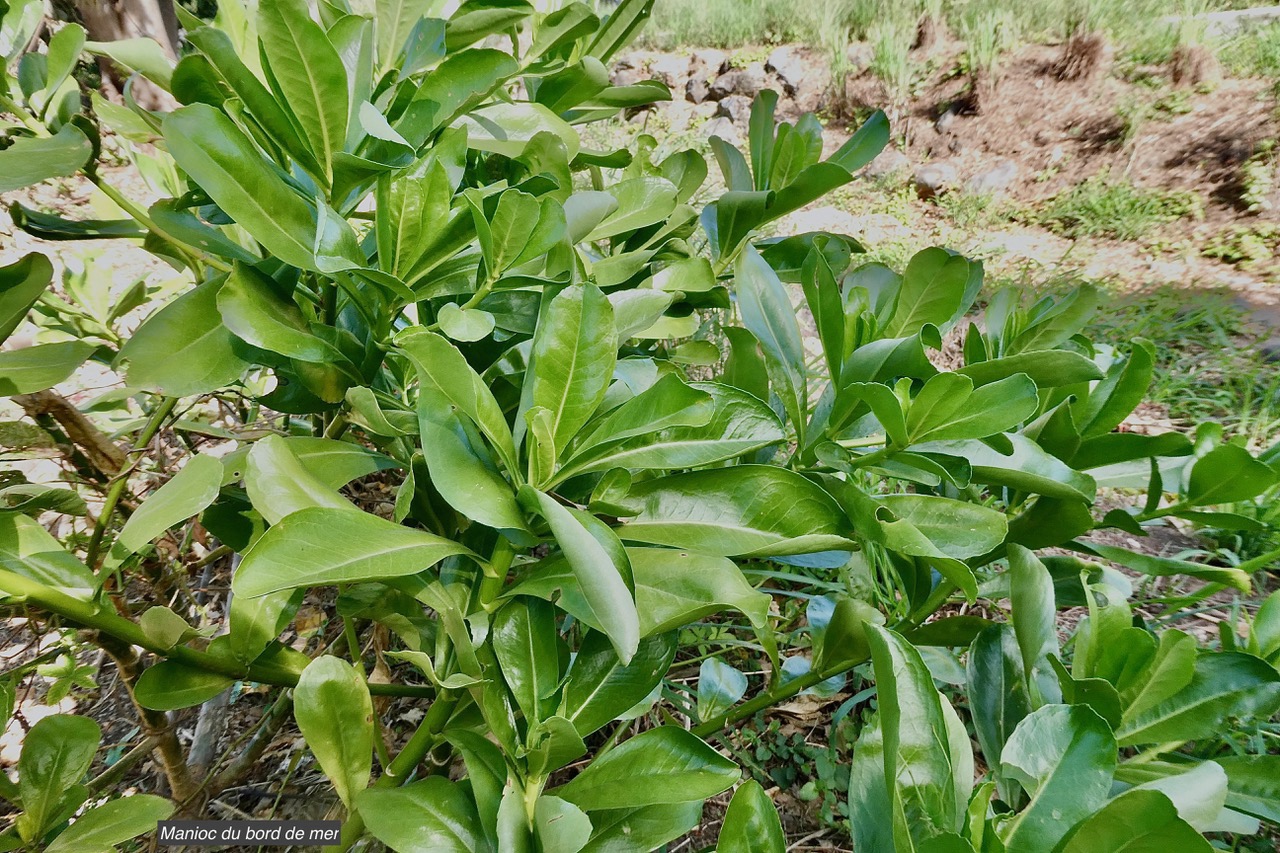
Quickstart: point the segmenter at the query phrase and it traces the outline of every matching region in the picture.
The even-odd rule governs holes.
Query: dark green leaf
[[[135,697],[143,707],[163,711],[177,710],[202,704],[232,686],[236,679],[169,660],[163,660],[145,670],[135,686]]]
[[[101,729],[95,721],[87,717],[56,714],[40,719],[26,732],[18,762],[18,783],[23,810],[18,819],[18,830],[28,842],[37,842],[50,827],[51,820],[59,814],[61,802],[71,788],[79,783],[91,765],[101,738]]]
[[[0,268],[0,343],[7,339],[21,323],[31,308],[48,287],[53,275],[52,263],[43,254],[32,252],[12,264]]]
[[[784,853],[787,845],[779,817],[772,801],[761,785],[754,780],[748,780],[737,789],[727,809],[717,842],[716,853]]]
[[[485,848],[484,836],[474,803],[460,785],[439,776],[432,776],[402,787],[374,787],[360,792],[357,801],[358,810],[374,837],[400,853],[474,853]]]

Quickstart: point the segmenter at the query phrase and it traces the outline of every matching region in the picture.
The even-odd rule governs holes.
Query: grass
[[[1199,216],[1202,202],[1192,193],[1162,191],[1138,187],[1126,179],[1114,179],[1102,172],[1062,192],[1047,201],[1039,212],[1031,215],[1036,223],[1067,237],[1107,237],[1120,240],[1138,240],[1147,236],[1158,226],[1181,218]]]
[[[1220,55],[1224,68],[1234,76],[1267,78],[1280,81],[1280,23],[1275,23],[1252,32],[1249,38],[1234,39],[1223,48]]]

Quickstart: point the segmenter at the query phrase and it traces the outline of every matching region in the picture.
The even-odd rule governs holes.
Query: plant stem
[[[113,480],[95,525],[87,551],[86,564],[96,572],[99,554],[106,528],[110,524],[116,507],[127,485],[131,468],[127,464]],[[134,455],[145,449],[161,428],[164,422],[172,412],[179,400],[174,397],[166,397],[152,414],[140,433],[129,454]]]
[[[811,671],[776,688],[758,695],[752,699],[692,728],[692,733],[703,738],[718,736],[731,724],[750,717],[763,710],[797,695],[804,690],[830,678],[840,675],[865,662],[869,658],[865,657],[842,663],[822,671]]]
[[[20,575],[0,568],[0,590],[11,597],[29,602],[38,608],[58,615],[72,623],[101,632],[122,642],[148,650],[158,655],[198,669],[236,679],[284,687],[296,686],[299,674],[285,668],[255,663],[245,667],[229,657],[214,655],[183,645],[166,648],[148,637],[136,623],[117,614],[96,602],[78,599]],[[368,686],[372,695],[378,695],[429,698],[437,694],[433,686],[375,683]]]

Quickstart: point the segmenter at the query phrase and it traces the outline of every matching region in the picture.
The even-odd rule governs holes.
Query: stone
[[[728,54],[724,51],[710,48],[694,51],[690,56],[689,67],[691,72],[695,69],[700,67],[708,70],[709,74],[713,75],[721,73],[727,69]]]
[[[731,95],[740,95],[748,97],[753,97],[764,87],[766,82],[762,66],[757,63],[750,67],[743,69],[732,69],[718,76],[709,88],[708,97],[713,100],[721,100]]]
[[[753,101],[749,96],[733,94],[726,97],[717,103],[717,108],[714,114],[715,117],[726,117],[736,124],[744,124],[748,121]]]
[[[888,178],[900,173],[908,172],[911,165],[909,157],[897,148],[887,147],[869,164],[863,169],[861,174],[865,177],[876,179]]]
[[[703,133],[707,138],[718,136],[731,145],[738,146],[742,144],[742,137],[738,129],[728,117],[719,116],[706,123],[703,128]]]
[[[708,99],[710,85],[709,80],[710,74],[704,69],[700,69],[691,73],[685,87],[686,100],[695,104],[701,104]]]
[[[611,86],[632,86],[648,78],[642,69],[631,61],[623,59],[615,64],[610,77]]]
[[[966,184],[967,192],[978,195],[992,195],[1003,193],[1017,179],[1019,172],[1019,165],[1013,159],[1003,158],[992,167],[971,177]]]
[[[1259,344],[1259,352],[1265,361],[1273,363],[1280,363],[1280,337],[1274,337]]]
[[[652,76],[661,81],[674,91],[679,89],[689,75],[690,67],[689,61],[683,57],[668,55],[660,55],[651,60],[649,64],[649,70]]]
[[[922,199],[933,198],[954,187],[959,183],[959,177],[958,170],[954,164],[946,160],[939,160],[922,165],[915,170],[914,179],[918,193]]]
[[[794,96],[799,89],[806,74],[806,66],[804,60],[793,46],[785,45],[777,48],[770,54],[765,64],[765,70],[774,73],[786,94]]]

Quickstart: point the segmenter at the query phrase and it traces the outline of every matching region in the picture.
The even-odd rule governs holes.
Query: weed
[[[1276,187],[1276,144],[1274,140],[1266,140],[1259,146],[1259,150],[1242,165],[1240,176],[1241,193],[1240,202],[1249,213],[1257,213],[1271,209],[1273,205],[1270,198]]]
[[[944,211],[954,226],[961,229],[988,228],[1000,223],[1011,221],[1018,215],[1018,211],[1008,200],[992,194],[980,194],[965,192],[944,193],[936,199],[937,206]]]
[[[1109,237],[1120,240],[1137,240],[1146,236],[1157,226],[1183,218],[1198,218],[1202,213],[1202,203],[1195,194],[1188,192],[1174,192],[1138,187],[1126,179],[1113,179],[1104,171],[1052,197],[1041,212],[1033,218],[1036,222],[1067,237]]]
[[[1247,268],[1263,264],[1273,259],[1277,250],[1280,246],[1280,226],[1267,222],[1260,222],[1245,226],[1236,226],[1213,236],[1202,249],[1202,255]]]
[[[1274,79],[1280,78],[1280,23],[1274,23],[1265,27],[1247,31],[1227,42],[1222,48],[1221,57],[1224,66],[1235,76],[1267,78]]]

